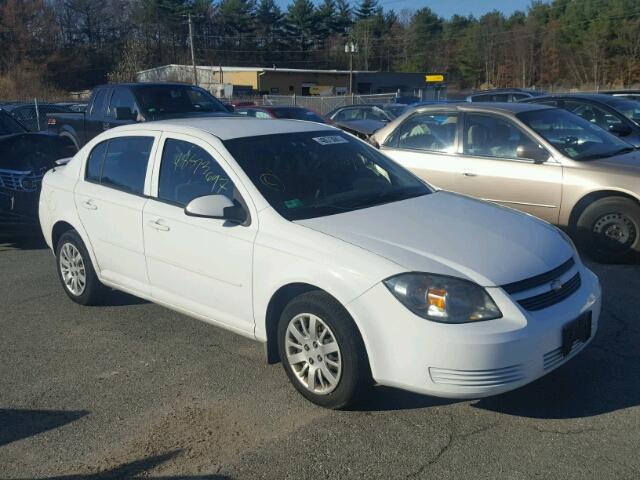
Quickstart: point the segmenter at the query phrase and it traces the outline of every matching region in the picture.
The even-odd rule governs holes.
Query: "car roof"
[[[530,102],[547,99],[565,99],[570,98],[591,101],[605,103],[610,102],[617,97],[608,94],[588,93],[565,93],[563,94],[548,94],[544,96],[539,97],[535,97],[535,99],[528,99],[522,100],[523,103]]]
[[[281,119],[266,120],[242,116],[231,116],[227,117],[208,117],[165,120],[128,125],[120,128],[130,130],[152,130],[156,127],[163,131],[171,131],[187,133],[197,130],[211,134],[223,140],[255,136],[288,133],[323,131],[339,131],[335,128],[324,124],[303,120]]]
[[[430,110],[449,110],[474,111],[486,112],[507,113],[515,114],[528,111],[551,109],[556,107],[532,103],[508,102],[482,102],[476,103],[461,101],[457,103],[424,105],[418,106],[415,110],[423,111]]]
[[[252,107],[253,106],[241,107],[244,108],[262,108],[266,109],[275,110],[294,109],[305,110],[309,111],[309,109],[301,106],[287,105],[257,105]]]
[[[526,93],[534,95],[544,95],[545,93],[538,90],[519,88],[516,87],[512,88],[501,88],[485,90],[479,90],[472,93],[469,95],[472,96],[485,94],[504,93],[511,93],[509,92],[518,93]]]

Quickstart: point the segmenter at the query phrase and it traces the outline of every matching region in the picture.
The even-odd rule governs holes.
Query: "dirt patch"
[[[264,414],[264,404],[260,409],[255,405],[237,405],[219,404],[204,406],[193,404],[175,407],[122,450],[92,466],[82,466],[79,471],[108,473],[145,459],[161,458],[163,462],[152,462],[142,471],[136,474],[152,473],[152,477],[158,474],[215,474],[224,470],[241,458],[241,456],[258,448],[265,442],[290,433],[327,415],[327,411],[302,402],[296,407],[283,410],[282,405],[292,404],[290,400],[265,399],[270,411],[268,415]]]

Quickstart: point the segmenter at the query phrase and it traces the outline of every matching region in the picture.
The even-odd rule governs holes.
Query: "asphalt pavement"
[[[0,479],[67,479],[84,480],[138,478],[167,479],[381,479],[411,478],[472,479],[595,478],[640,479],[640,265],[607,266],[589,263],[603,283],[604,303],[599,332],[593,343],[568,364],[524,388],[492,398],[470,401],[443,400],[374,386],[365,402],[350,411],[327,411],[305,401],[289,383],[280,365],[265,365],[260,344],[136,298],[114,291],[107,306],[83,307],[69,301],[57,280],[53,256],[37,239],[15,243],[0,240]]]

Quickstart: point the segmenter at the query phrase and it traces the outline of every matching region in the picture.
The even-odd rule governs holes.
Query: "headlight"
[[[484,288],[472,282],[452,277],[422,273],[405,273],[386,279],[384,283],[394,296],[411,311],[428,320],[445,323],[463,323],[495,319],[503,316],[501,312]]]

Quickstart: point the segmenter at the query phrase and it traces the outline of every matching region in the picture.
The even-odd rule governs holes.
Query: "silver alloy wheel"
[[[291,319],[287,328],[285,340],[285,349],[288,361],[297,378],[306,389],[316,394],[324,395],[330,393],[337,387],[340,380],[342,371],[341,352],[339,346],[333,333],[326,323],[318,317],[309,313],[301,313]]]
[[[82,256],[76,246],[71,243],[65,243],[62,247],[60,251],[59,267],[64,284],[67,289],[73,296],[80,296],[84,292],[86,285],[86,274],[85,265]]]

